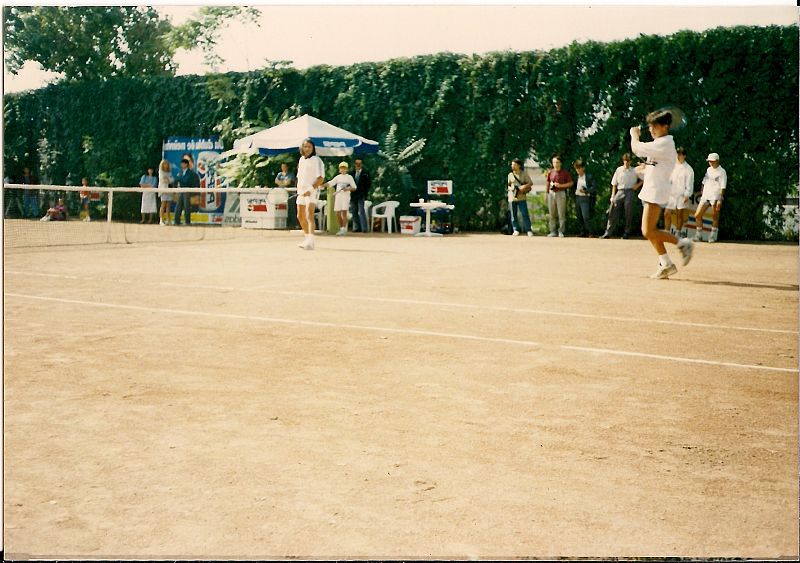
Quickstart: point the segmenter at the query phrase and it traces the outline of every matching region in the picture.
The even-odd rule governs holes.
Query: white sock
[[[662,267],[664,267],[668,266],[672,264],[672,262],[668,254],[664,253],[666,254],[660,255],[659,256],[659,262]]]

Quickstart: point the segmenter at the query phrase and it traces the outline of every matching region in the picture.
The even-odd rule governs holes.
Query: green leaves
[[[213,70],[225,61],[215,52],[216,46],[220,33],[228,24],[230,20],[237,19],[244,22],[258,25],[258,20],[261,14],[257,8],[242,6],[206,6],[199,9],[193,17],[183,24],[171,28],[165,36],[165,40],[173,51],[180,48],[188,50],[200,48],[204,55],[204,63]]]
[[[66,80],[99,80],[117,76],[158,75],[174,75],[175,67],[172,58],[174,51],[163,39],[170,26],[153,8],[128,6],[116,7],[101,6],[91,7],[24,7],[12,6],[4,8],[4,29],[6,36],[6,63],[11,72],[16,72],[28,60],[38,61],[45,70],[64,74]]]
[[[45,70],[63,74],[67,80],[100,80],[121,76],[144,76],[175,75],[176,66],[173,58],[177,49],[201,49],[207,66],[214,68],[224,61],[214,52],[219,34],[232,19],[258,24],[260,12],[257,8],[238,6],[220,6],[202,7],[185,24],[175,27],[152,7],[118,6],[39,7],[9,6],[3,8],[6,58],[7,68],[15,74],[27,60],[39,62]]]

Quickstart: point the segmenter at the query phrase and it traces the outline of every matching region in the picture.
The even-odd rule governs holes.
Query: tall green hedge
[[[578,43],[546,52],[498,52],[476,57],[446,53],[343,67],[319,66],[305,70],[277,67],[246,73],[169,78],[159,77],[56,84],[35,91],[5,96],[5,163],[15,173],[28,163],[56,183],[86,175],[112,185],[135,185],[144,167],[159,160],[162,139],[171,135],[210,135],[223,120],[235,128],[252,120],[268,121],[288,108],[294,114],[307,113],[380,141],[395,122],[400,138],[427,138],[423,161],[412,169],[414,188],[410,193],[397,186],[384,186],[384,191],[404,204],[423,194],[426,179],[453,179],[456,223],[464,230],[496,229],[504,220],[505,177],[510,159],[533,152],[545,168],[554,152],[560,153],[567,163],[582,157],[601,184],[600,202],[608,195],[610,177],[630,142],[628,129],[649,111],[670,103],[682,107],[690,124],[675,137],[686,148],[699,185],[708,152],[719,152],[730,181],[721,228],[728,239],[763,239],[772,236],[762,208],[782,204],[786,196],[798,194],[798,26],[720,28],[700,33],[684,31],[668,36],[645,36],[615,43]],[[365,164],[375,169],[380,160],[370,156]],[[598,228],[604,219],[596,213]]]

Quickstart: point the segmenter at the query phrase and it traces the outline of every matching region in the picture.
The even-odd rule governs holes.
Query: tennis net
[[[150,242],[171,242],[225,239],[233,238],[250,215],[258,214],[258,228],[287,229],[290,191],[282,188],[220,188],[201,190],[194,188],[88,187],[76,186],[3,184],[3,248]],[[175,225],[176,199],[186,193],[190,208],[190,225],[185,224],[183,212],[180,218],[181,226]],[[162,217],[159,212],[164,200],[169,200],[165,206],[170,212]]]

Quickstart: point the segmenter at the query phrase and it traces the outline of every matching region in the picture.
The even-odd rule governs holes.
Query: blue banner
[[[181,170],[180,161],[187,156],[199,178],[201,190],[208,188],[223,187],[222,178],[215,177],[208,165],[223,151],[223,146],[218,136],[208,137],[169,137],[163,142],[162,149],[163,158],[169,162],[172,168],[172,174],[175,175]],[[197,207],[192,213],[191,219],[193,223],[222,224],[225,205],[225,194],[202,191],[199,194],[199,201],[195,200]]]

